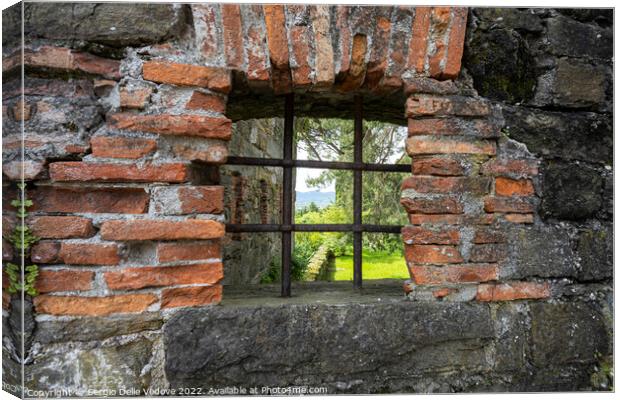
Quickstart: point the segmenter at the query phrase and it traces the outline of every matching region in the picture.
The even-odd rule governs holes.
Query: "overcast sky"
[[[314,191],[317,189],[309,188],[306,184],[306,179],[310,177],[318,177],[323,170],[319,169],[301,168],[296,168],[296,181],[295,190],[302,192],[310,191]],[[297,147],[297,159],[302,160],[308,160],[307,152],[302,149],[303,148]],[[322,192],[335,192],[335,187],[333,183],[328,186],[319,190]]]

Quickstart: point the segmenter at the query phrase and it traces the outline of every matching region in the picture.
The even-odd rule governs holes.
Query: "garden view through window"
[[[300,162],[292,167],[293,197],[291,223],[295,227],[291,234],[290,277],[291,281],[354,281],[354,230],[355,225],[354,182],[355,171],[345,168],[355,163],[355,119],[295,117],[293,121],[292,159]],[[277,283],[282,281],[282,255],[278,229],[285,225],[282,221],[283,168],[274,164],[283,158],[284,120],[279,118],[239,121],[234,125],[239,134],[233,135],[229,163],[223,170],[224,182],[227,189],[227,217],[229,236],[233,244],[223,258],[230,265],[227,272],[228,284],[241,283],[245,280],[234,278],[245,274],[251,283]],[[362,144],[361,149],[364,168],[370,165],[398,165],[385,171],[376,171],[377,167],[361,170],[361,224],[365,227],[362,233],[361,280],[390,279],[408,279],[408,274],[403,252],[403,245],[398,227],[407,224],[407,219],[400,204],[399,189],[402,181],[407,175],[411,161],[404,148],[407,132],[405,127],[383,122],[362,120],[361,128]],[[328,162],[328,168],[319,168],[320,163],[309,169],[304,161]],[[335,231],[321,231],[324,225],[340,227]],[[380,231],[385,227],[390,228],[388,233]],[[265,162],[273,158],[274,163]]]

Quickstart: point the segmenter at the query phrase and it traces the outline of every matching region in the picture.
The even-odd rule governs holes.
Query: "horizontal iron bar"
[[[271,224],[226,224],[226,231],[230,233],[253,232],[286,232],[290,231],[305,232],[352,232],[356,231],[361,232],[388,233],[401,233],[402,226],[362,224],[361,225],[349,224],[295,224],[291,225]]]
[[[365,163],[345,162],[329,161],[307,160],[292,160],[288,161],[280,159],[265,158],[245,157],[229,156],[226,165],[266,166],[278,167],[291,166],[291,167],[306,168],[332,169],[347,170],[375,171],[380,172],[411,172],[411,166],[407,164],[381,164]]]

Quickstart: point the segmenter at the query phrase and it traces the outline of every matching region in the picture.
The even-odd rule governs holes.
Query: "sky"
[[[300,168],[296,168],[296,179],[295,190],[301,192],[314,191],[317,189],[309,188],[306,184],[306,179],[310,177],[317,177],[325,170],[320,169]],[[297,159],[303,160],[307,160],[308,158],[307,152],[298,146],[297,151]],[[319,190],[322,192],[335,192],[335,187],[333,182],[328,186]]]

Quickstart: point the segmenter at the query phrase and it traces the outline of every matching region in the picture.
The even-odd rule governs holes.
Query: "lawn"
[[[362,260],[362,275],[364,280],[373,279],[408,279],[409,277],[404,257],[400,254],[393,254],[382,252],[377,252],[363,251]],[[353,255],[339,256],[335,259],[336,267],[335,280],[353,280]]]

